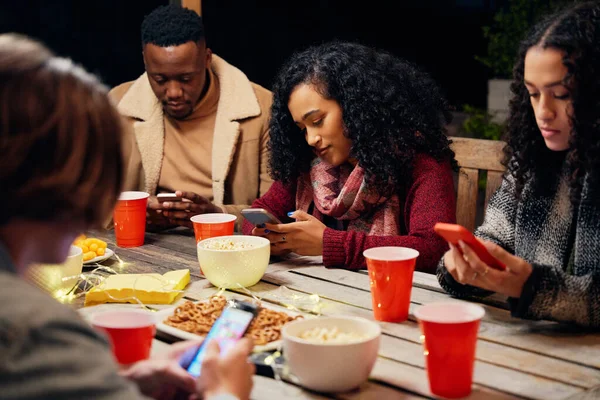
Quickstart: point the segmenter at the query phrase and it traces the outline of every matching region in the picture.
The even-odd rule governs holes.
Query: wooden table
[[[600,334],[567,327],[544,321],[525,321],[512,318],[501,300],[492,297],[484,306],[486,314],[481,324],[478,341],[473,390],[468,399],[600,399]],[[432,275],[415,273],[411,298],[411,315],[405,323],[380,323],[383,331],[379,356],[369,381],[356,391],[332,396],[312,393],[291,384],[256,375],[252,399],[316,399],[329,398],[352,399],[412,399],[435,398],[429,391],[419,328],[413,316],[415,307],[435,301],[449,299]],[[279,287],[283,285],[294,294],[319,294],[322,315],[344,314],[373,319],[367,272],[323,268],[318,257],[299,257],[295,259],[272,263],[260,282],[249,289],[254,295],[267,302],[277,303],[281,300]],[[104,238],[124,263],[123,267],[114,257],[102,264],[126,273],[154,272],[161,273],[176,269],[190,268],[192,281],[183,295],[174,304],[189,299],[205,299],[217,290],[199,274],[194,237],[186,229],[165,234],[147,233],[144,246],[130,249],[116,248],[112,233],[96,233],[95,236]],[[110,307],[140,307],[135,305],[120,305],[110,304],[82,308],[82,298],[72,302],[85,315]],[[159,352],[169,345],[156,336],[153,351]],[[249,295],[242,290],[227,292],[228,296],[243,297]],[[151,306],[158,309],[165,306]]]

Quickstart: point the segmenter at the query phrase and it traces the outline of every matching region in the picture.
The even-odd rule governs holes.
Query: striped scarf
[[[371,235],[391,236],[400,234],[399,216],[400,212],[400,205],[399,198],[395,193],[387,197],[370,189],[365,179],[365,170],[359,166],[354,167],[348,164],[335,167],[317,158],[313,161],[310,171],[299,178],[296,195],[296,208],[307,212],[313,202],[315,206],[312,214],[322,221],[324,215],[343,221],[348,221],[348,230],[365,232]]]

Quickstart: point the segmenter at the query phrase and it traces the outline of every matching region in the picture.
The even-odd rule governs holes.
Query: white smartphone
[[[156,195],[158,202],[178,202],[182,201],[182,198],[178,196],[174,193],[160,193]]]
[[[259,208],[250,208],[248,209],[242,209],[241,213],[248,221],[255,225],[260,225],[265,223],[274,224],[281,224],[280,220],[278,219],[265,209]]]

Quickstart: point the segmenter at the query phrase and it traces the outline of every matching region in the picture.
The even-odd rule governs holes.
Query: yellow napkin
[[[103,303],[138,303],[137,299],[145,304],[171,304],[190,281],[190,273],[188,269],[167,272],[163,276],[157,273],[141,274],[124,274],[110,275],[97,286],[91,289],[86,293],[85,300],[85,306]]]

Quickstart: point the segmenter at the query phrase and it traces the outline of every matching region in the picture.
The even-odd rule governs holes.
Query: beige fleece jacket
[[[272,92],[250,81],[244,73],[213,53],[211,66],[213,73],[218,76],[220,87],[212,150],[212,173],[213,203],[238,216],[236,229],[240,230],[243,219],[240,212],[268,190],[272,183],[267,170],[268,154],[267,146],[268,138],[268,123],[272,101]],[[128,120],[125,144],[127,163],[126,181],[124,190],[143,190],[155,196],[160,175],[164,152],[164,117],[162,107],[152,90],[147,76],[144,72],[137,80],[119,85],[111,90],[109,94],[116,104],[119,112]]]

